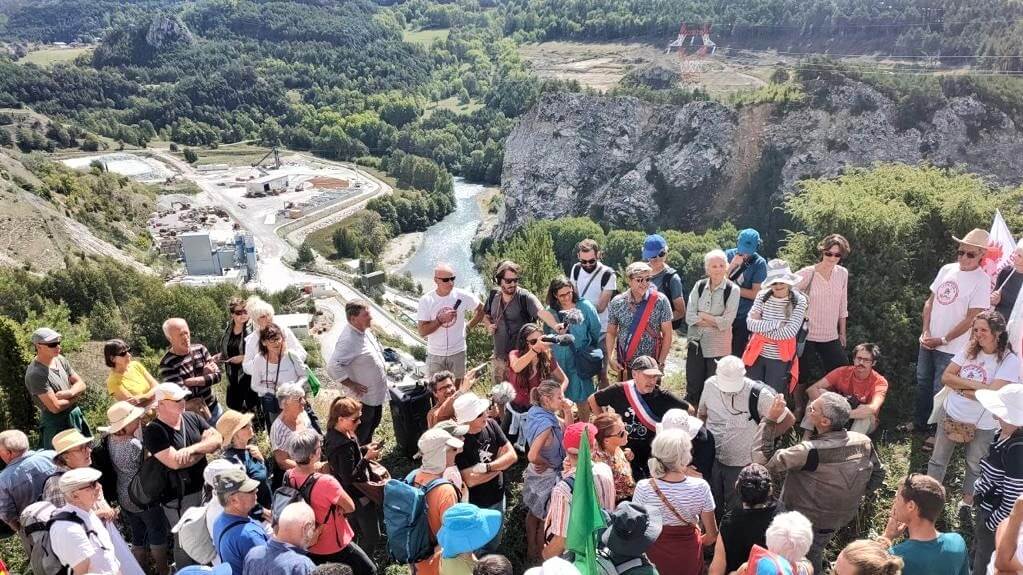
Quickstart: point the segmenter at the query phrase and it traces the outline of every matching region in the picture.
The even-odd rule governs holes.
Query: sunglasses
[[[618,432],[618,433],[614,435],[619,438],[623,438],[627,437],[627,430],[623,429]]]
[[[513,278],[502,278],[501,281],[506,284],[517,284],[519,283],[519,279],[520,278],[517,277]]]
[[[965,257],[968,259],[973,259],[977,258],[981,254],[958,249],[957,254],[960,257]]]
[[[556,297],[559,298],[571,297],[574,293],[571,291],[566,291],[568,292],[563,292],[556,294]]]
[[[277,342],[281,340],[282,338],[280,334],[274,334],[264,338],[264,341],[271,342]]]
[[[839,252],[823,251],[822,253],[824,257],[841,258],[842,256],[843,255]]]
[[[438,281],[448,283],[446,282],[451,282],[455,281],[456,277],[457,276],[453,276],[444,278],[438,277],[434,278]]]
[[[580,259],[579,262],[582,266],[591,266],[596,264],[597,263],[597,259]]]
[[[128,350],[124,350],[122,351],[114,354],[114,356],[119,357],[123,357],[129,355],[130,351]]]
[[[47,343],[43,343],[41,344],[45,346],[52,349],[61,346],[62,341],[58,340],[59,341]]]
[[[248,313],[246,309],[242,309],[238,310],[234,310],[232,313],[236,316],[239,316],[244,315]]]
[[[348,418],[349,420],[353,422],[357,422],[361,421],[362,417],[361,414],[357,414],[359,415],[354,415]]]
[[[646,258],[649,260],[663,258],[667,255],[667,250],[662,250],[656,255],[649,258]]]
[[[648,283],[652,280],[648,277],[636,278],[638,277],[634,277],[629,279],[633,280],[631,281],[636,281],[642,283]]]

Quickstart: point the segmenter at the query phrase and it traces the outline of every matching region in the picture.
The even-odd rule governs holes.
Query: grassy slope
[[[81,55],[92,51],[92,48],[87,47],[75,48],[55,48],[49,47],[30,52],[18,62],[24,64],[35,64],[41,67],[48,67],[58,63],[64,63],[69,62]]]
[[[446,40],[449,34],[450,30],[446,29],[426,29],[414,31],[407,30],[403,32],[403,40],[406,42],[428,45],[432,43],[434,39]]]

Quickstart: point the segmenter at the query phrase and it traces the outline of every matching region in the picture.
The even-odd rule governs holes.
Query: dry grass
[[[23,58],[17,61],[18,63],[27,64],[35,64],[41,67],[48,67],[55,64],[71,62],[79,56],[84,54],[91,53],[92,47],[62,48],[48,47],[30,52]]]
[[[446,40],[450,32],[448,28],[442,29],[424,29],[415,31],[405,30],[403,33],[403,41],[423,45],[430,45],[435,39]]]

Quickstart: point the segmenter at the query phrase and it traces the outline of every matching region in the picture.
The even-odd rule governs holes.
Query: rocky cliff
[[[505,200],[497,235],[504,238],[531,220],[586,215],[617,228],[650,228],[702,229],[728,219],[739,225],[758,225],[769,231],[783,224],[778,206],[784,194],[797,192],[800,179],[837,176],[849,166],[868,166],[877,162],[928,163],[938,166],[963,165],[969,171],[988,176],[995,184],[1016,185],[1023,182],[1023,135],[1008,115],[973,96],[947,98],[908,128],[905,110],[889,97],[867,84],[847,79],[807,87],[807,97],[801,105],[760,104],[736,110],[714,102],[696,102],[681,106],[658,106],[632,98],[614,98],[568,93],[549,93],[524,117],[506,140],[502,184]]]

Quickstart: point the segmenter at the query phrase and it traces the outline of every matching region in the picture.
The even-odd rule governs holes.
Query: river
[[[451,265],[456,272],[456,285],[480,295],[485,292],[485,284],[472,260],[471,244],[483,215],[475,198],[484,189],[482,185],[467,183],[457,177],[454,181],[455,210],[442,220],[425,231],[422,244],[417,251],[399,271],[410,271],[414,280],[420,283],[426,291],[434,289],[433,270],[436,264],[443,261]]]

